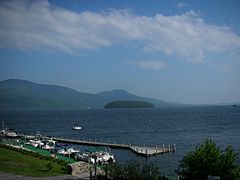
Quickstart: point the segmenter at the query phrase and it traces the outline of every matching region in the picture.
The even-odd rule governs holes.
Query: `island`
[[[142,101],[114,101],[112,102],[111,102],[107,104],[106,104],[104,108],[107,109],[113,109],[128,108],[153,108],[154,106],[154,104],[148,102]]]

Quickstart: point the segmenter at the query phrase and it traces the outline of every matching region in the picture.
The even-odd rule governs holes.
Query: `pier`
[[[168,153],[177,151],[176,150],[176,146],[175,144],[171,146],[169,145],[165,147],[164,144],[161,147],[159,146],[150,147],[146,146],[139,146],[131,144],[123,144],[106,142],[102,142],[86,140],[81,140],[65,138],[54,137],[44,136],[40,136],[43,140],[45,138],[52,139],[58,142],[65,143],[77,144],[91,146],[104,146],[117,149],[127,149],[131,151],[140,156],[148,157],[160,154]],[[28,138],[29,136],[23,134],[18,134],[18,136],[24,138]],[[40,137],[39,136],[30,136],[32,138],[39,138]]]

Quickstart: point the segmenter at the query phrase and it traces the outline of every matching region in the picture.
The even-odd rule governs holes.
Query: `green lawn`
[[[59,175],[64,174],[63,167],[63,166],[54,162],[47,160],[31,157],[32,156],[22,154],[13,150],[7,149],[0,147],[0,171],[3,172],[20,175],[29,176],[41,177],[46,176],[55,176]]]
[[[23,145],[23,147],[30,150],[45,156],[49,156],[50,158],[51,154],[48,150],[45,150],[31,146],[32,145]],[[66,157],[66,156],[61,155],[57,154],[57,159],[59,159],[67,162],[68,163],[72,163],[76,162],[74,159]]]

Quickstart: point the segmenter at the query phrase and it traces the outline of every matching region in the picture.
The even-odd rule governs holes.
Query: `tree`
[[[220,176],[221,180],[236,180],[240,179],[240,169],[236,164],[235,162],[238,156],[238,154],[234,153],[233,148],[229,145],[225,151],[226,152],[221,152],[219,147],[214,143],[210,140],[206,140],[205,143],[202,144],[198,147],[196,147],[196,150],[189,153],[180,161],[180,164],[178,169],[177,172],[182,180],[188,180],[192,179],[199,180],[206,180],[209,175],[214,176]]]
[[[114,164],[110,164],[105,166],[104,168],[105,172],[105,176],[101,175],[98,176],[98,179],[104,179],[109,180],[107,179],[116,180],[161,180],[165,180],[169,179],[161,175],[159,169],[155,164],[151,163],[144,163],[136,161],[132,161],[125,164],[126,165]]]

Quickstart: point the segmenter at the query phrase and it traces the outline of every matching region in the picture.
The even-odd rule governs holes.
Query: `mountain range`
[[[141,101],[145,101],[153,104],[157,107],[162,106],[167,106],[174,105],[173,103],[169,103],[161,100],[151,98],[143,97],[138,96],[130,93],[125,90],[120,90],[120,89],[93,94],[80,92],[70,88],[60,86],[52,85],[47,85],[39,84],[24,80],[16,79],[11,79],[7,80],[0,81],[0,108],[79,108],[83,109],[90,108],[102,108],[108,103],[113,101],[128,100]]]

